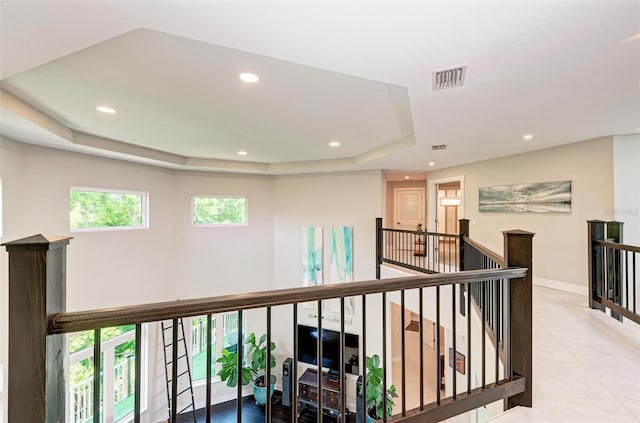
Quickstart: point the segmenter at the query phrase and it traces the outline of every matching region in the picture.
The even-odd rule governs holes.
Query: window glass
[[[212,376],[217,375],[216,362],[217,358],[220,357],[224,348],[228,348],[232,349],[236,348],[238,332],[238,313],[229,313],[227,314],[220,314],[212,316]],[[206,363],[207,345],[206,341],[207,331],[207,320],[206,316],[199,316],[191,319],[191,336],[192,376],[193,381],[206,379]]]
[[[194,225],[247,225],[247,200],[243,197],[196,196],[192,196],[192,221]]]
[[[70,230],[126,229],[131,228],[147,228],[146,212],[147,194],[139,192],[108,190],[96,190],[88,188],[71,188],[70,193]]]

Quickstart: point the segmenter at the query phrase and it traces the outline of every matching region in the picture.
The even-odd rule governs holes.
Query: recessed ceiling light
[[[404,176],[404,179],[410,179],[410,176],[406,175],[408,176]]]
[[[534,137],[533,136],[532,134],[524,134],[522,138],[524,139],[522,140],[530,140]]]
[[[330,143],[329,141],[329,146],[332,147],[338,147],[342,144],[338,141],[331,141]]]
[[[255,74],[251,73],[241,73],[240,76],[239,76],[242,81],[249,83],[255,83],[259,81],[259,77]]]
[[[248,152],[244,150],[241,150],[237,152],[238,155],[243,156],[249,155],[248,154]]]
[[[115,114],[116,112],[116,110],[110,107],[106,106],[97,106],[96,109],[101,112],[104,113],[111,114]]]
[[[435,166],[435,162],[429,162],[428,165],[431,166]]]

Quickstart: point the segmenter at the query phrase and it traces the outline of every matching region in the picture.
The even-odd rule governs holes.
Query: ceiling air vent
[[[457,87],[464,85],[465,74],[466,76],[467,65],[463,65],[457,67],[436,71],[433,72],[432,87],[433,91]]]
[[[439,145],[432,145],[432,150],[436,151],[437,150],[445,150],[447,146],[446,144],[443,144]]]

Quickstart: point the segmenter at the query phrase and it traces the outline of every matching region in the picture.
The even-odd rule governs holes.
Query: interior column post
[[[526,378],[526,388],[524,392],[509,398],[507,402],[507,408],[512,408],[519,405],[528,407],[532,406],[533,359],[532,352],[533,333],[532,328],[532,264],[532,247],[533,233],[519,230],[504,231],[504,259],[507,267],[525,267],[529,270],[524,278],[513,279],[510,281],[509,298],[511,345],[511,367],[514,373]]]
[[[40,234],[3,244],[9,254],[9,338],[8,387],[8,418],[9,422],[60,423],[65,422],[65,372],[66,348],[65,335],[56,335],[48,336],[49,318],[54,314],[66,311],[66,248],[71,238],[46,236]]]

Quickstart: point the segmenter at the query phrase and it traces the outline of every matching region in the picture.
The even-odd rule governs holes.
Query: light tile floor
[[[587,308],[587,297],[537,286],[534,289],[534,403],[533,408],[518,408],[490,420],[492,423],[521,422],[567,422],[576,423],[589,422],[640,423],[640,326],[632,322],[621,323],[599,311]]]

